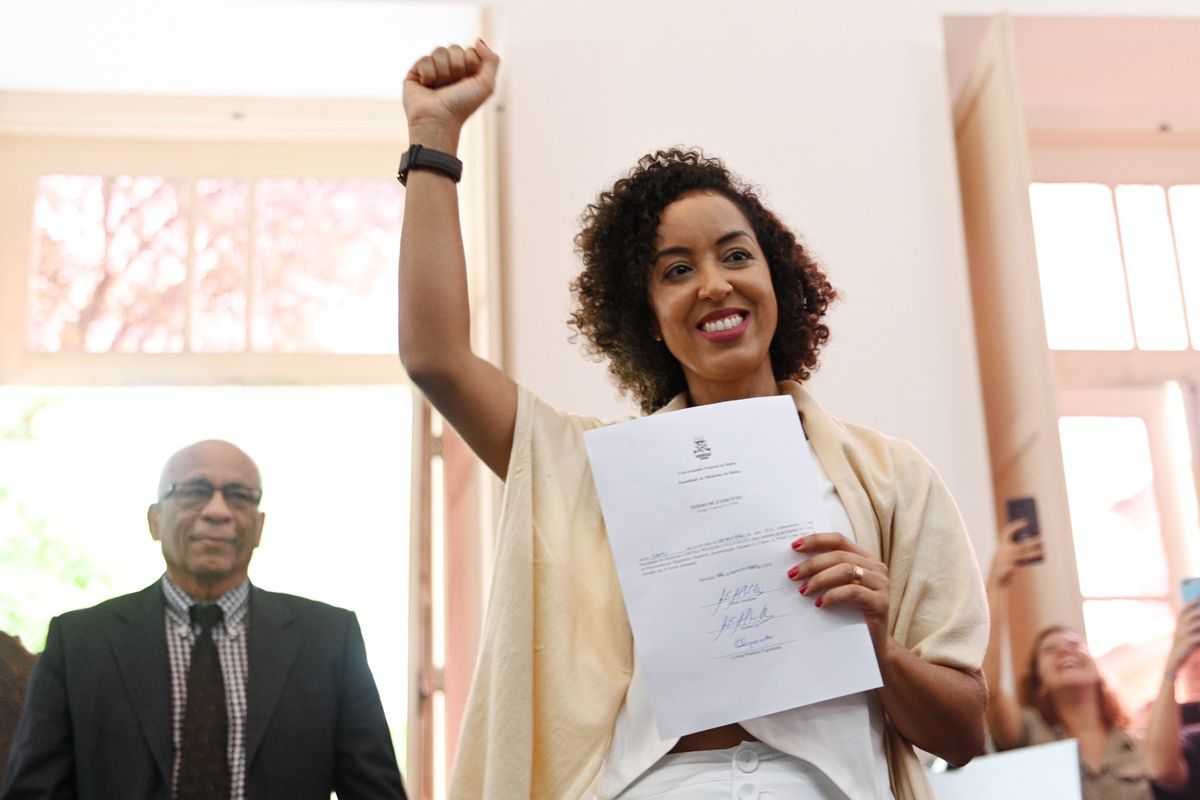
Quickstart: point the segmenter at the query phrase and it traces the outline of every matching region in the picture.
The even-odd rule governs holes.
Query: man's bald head
[[[205,440],[190,445],[173,454],[164,465],[158,486],[158,500],[148,508],[148,521],[152,537],[160,542],[170,578],[195,600],[212,600],[246,580],[249,561],[260,539],[264,515],[257,507],[262,491],[258,467],[246,453],[231,443],[220,440]]]
[[[161,500],[174,482],[178,483],[188,480],[188,476],[198,468],[202,468],[210,464],[226,464],[243,468],[248,476],[252,476],[252,486],[261,488],[261,478],[257,465],[245,452],[235,445],[227,441],[214,439],[196,442],[181,449],[168,458],[161,472],[157,496]]]

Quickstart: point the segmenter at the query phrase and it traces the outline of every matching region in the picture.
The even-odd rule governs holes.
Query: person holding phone
[[[1006,500],[1006,511],[1009,524],[1013,524],[1014,530],[1011,536],[1014,543],[1030,540],[1036,540],[1040,543],[1040,526],[1037,513],[1035,497],[1026,496]],[[1039,544],[1039,547],[1029,548],[1025,555],[1015,563],[1019,566],[1025,566],[1040,562],[1045,558]]]
[[[1037,633],[1025,673],[1019,680],[1017,698],[1005,690],[1001,680],[1000,655],[1008,618],[1010,584],[1017,570],[1039,563],[1043,557],[1042,537],[1022,538],[1028,521],[1021,517],[1006,524],[999,532],[999,540],[986,585],[992,624],[984,669],[989,691],[987,726],[995,748],[1001,751],[1071,738],[1078,740],[1083,800],[1148,800],[1157,797],[1141,760],[1141,743],[1127,730],[1128,720],[1116,696],[1104,679],[1081,634],[1066,626],[1050,626]]]
[[[1184,725],[1182,710],[1176,698],[1176,680],[1185,663],[1200,655],[1200,600],[1192,600],[1181,611],[1157,696],[1151,706],[1144,747],[1144,756],[1147,773],[1156,785],[1180,798],[1200,798],[1200,724]]]
[[[884,683],[880,689],[671,739],[660,740],[651,715],[583,443],[582,431],[602,423],[553,410],[471,349],[469,305],[455,182],[463,167],[455,155],[461,126],[493,91],[500,59],[481,41],[473,47],[439,48],[413,65],[403,85],[411,146],[400,165],[407,188],[399,268],[399,353],[413,381],[505,484],[490,602],[450,791],[454,798],[578,798],[590,790],[601,798],[676,800],[768,794],[783,798],[932,798],[913,744],[960,765],[982,750],[986,693],[979,670],[986,645],[986,610],[977,566],[959,514],[939,477],[913,446],[831,418],[798,383],[810,375],[829,332],[822,319],[836,292],[793,233],[717,160],[697,150],[668,149],[649,154],[586,209],[577,243],[585,267],[575,282],[574,326],[646,413],[757,396],[787,395],[793,399],[817,458],[823,501],[844,533],[814,533],[794,542],[787,572],[803,602],[857,609],[865,616]]]

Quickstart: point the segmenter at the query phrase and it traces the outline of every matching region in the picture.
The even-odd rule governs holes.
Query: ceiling
[[[1024,18],[1012,19],[1017,66],[1027,125],[1031,131],[1092,131],[1130,133],[1200,133],[1200,19],[1142,18]],[[965,79],[989,19],[981,17],[950,17],[945,20],[947,65],[952,93],[956,97]]]

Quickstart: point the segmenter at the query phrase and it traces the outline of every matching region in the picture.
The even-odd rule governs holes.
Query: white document
[[[667,739],[881,686],[881,680],[869,633],[858,609],[816,608],[813,597],[801,596],[786,571],[802,559],[790,546],[798,536],[830,528],[818,494],[815,470],[792,398],[780,396],[706,405],[588,431],[584,435],[598,494],[660,737]]]
[[[1081,800],[1082,790],[1077,742],[1071,739],[1042,745],[1027,747],[976,758],[963,768],[930,774],[931,783],[939,800],[1010,800],[1015,797],[1024,800]]]

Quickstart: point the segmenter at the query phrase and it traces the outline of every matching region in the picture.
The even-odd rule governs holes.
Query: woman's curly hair
[[[569,320],[574,331],[585,336],[587,353],[608,360],[609,369],[623,391],[632,395],[646,414],[658,409],[686,387],[683,369],[663,343],[654,339],[656,324],[649,297],[649,281],[660,215],[667,206],[684,195],[699,191],[715,192],[731,200],[747,218],[768,263],[778,308],[778,324],[769,349],[775,379],[806,380],[818,364],[818,353],[831,334],[821,320],[837,294],[824,273],[775,214],[764,207],[753,188],[733,176],[719,159],[707,157],[698,149],[665,149],[642,157],[633,170],[586,208],[575,244],[583,260],[583,271],[570,285],[578,303]]]

